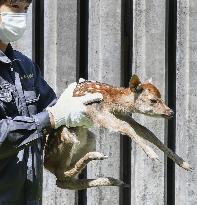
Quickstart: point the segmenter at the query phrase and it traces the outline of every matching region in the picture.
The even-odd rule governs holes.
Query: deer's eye
[[[153,104],[157,103],[157,100],[155,99],[150,99],[151,103]]]
[[[137,86],[135,89],[136,93],[140,93],[139,94],[143,91],[143,89],[141,86]]]
[[[19,5],[15,4],[10,4],[10,7],[17,9],[19,8]]]

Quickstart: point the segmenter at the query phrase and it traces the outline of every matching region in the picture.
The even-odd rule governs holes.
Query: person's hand
[[[50,117],[50,122],[51,120],[52,125],[55,129],[63,125],[67,126],[68,127],[73,127],[82,126],[87,128],[92,126],[92,121],[87,117],[85,113],[86,111],[86,104],[94,102],[98,102],[102,100],[103,98],[102,94],[100,93],[96,93],[90,94],[92,93],[87,93],[86,95],[78,97],[73,97],[73,92],[76,87],[77,83],[73,83],[69,85],[67,89],[63,92],[55,105],[46,109],[49,113]]]

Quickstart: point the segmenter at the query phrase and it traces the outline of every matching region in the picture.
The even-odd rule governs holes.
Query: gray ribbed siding
[[[155,0],[140,0],[142,1],[134,0],[133,14],[134,18],[133,31],[133,73],[137,73],[141,77],[142,81],[148,80],[152,78],[152,82],[158,87],[161,92],[162,98],[165,99],[165,1],[161,0],[153,1]],[[150,160],[135,143],[132,143],[132,152],[131,165],[132,169],[131,178],[131,204],[138,205],[146,204],[147,205],[164,205],[164,154],[159,150],[154,148],[160,158],[160,162],[155,162]],[[154,132],[161,141],[164,141],[164,119],[153,118],[136,114],[133,116],[137,121],[144,125]]]
[[[176,170],[176,205],[182,204],[187,205],[193,205],[197,204],[197,170],[197,118],[197,55],[197,2],[194,0],[189,1],[183,0],[179,0],[177,6],[177,19],[178,17],[177,25],[178,29],[177,38],[177,102],[177,134],[176,139],[177,153],[182,156],[190,162],[194,169],[193,173],[186,173],[182,170],[178,168]]]
[[[76,48],[77,8],[77,0],[58,0],[54,2],[54,0],[45,1],[45,50],[44,56],[45,60],[45,67],[44,69],[45,73],[45,77],[48,82],[55,90],[58,96],[59,96],[69,83],[76,81]],[[75,204],[75,191],[62,190],[56,187],[55,182],[55,177],[51,174],[45,171],[44,172],[43,195],[43,204],[50,205],[70,204],[69,205]]]
[[[89,79],[95,80],[118,86],[120,86],[121,78],[121,31],[120,33],[121,25],[121,0],[106,0],[102,1],[98,0],[93,0],[89,2],[89,49],[88,53],[89,55],[88,66],[89,70],[88,71]],[[96,146],[97,150],[110,157],[108,159],[100,162],[92,162],[88,167],[88,178],[92,178],[104,176],[111,176],[116,178],[120,178],[120,138],[118,134],[110,133],[106,130],[98,129],[95,131],[97,138],[97,142]],[[119,188],[115,187],[109,187],[107,188],[99,188],[89,189],[87,193],[88,198],[87,203],[89,205],[97,204],[108,205],[119,205]]]
[[[197,145],[197,115],[196,111],[197,95],[197,71],[196,66],[197,52],[197,48],[196,44],[197,40],[197,2],[194,0],[177,0],[177,17],[176,84],[176,105],[177,109],[176,116],[176,149],[178,154],[191,163],[194,169],[196,169],[197,163],[196,157],[197,153],[196,149]],[[45,25],[44,29],[45,33],[44,38],[45,47],[44,52],[45,74],[45,78],[59,95],[67,85],[67,84],[76,80],[77,76],[78,58],[77,53],[77,4],[77,0],[72,1],[64,0],[47,0],[45,3]],[[133,0],[133,49],[132,72],[138,73],[142,80],[153,79],[153,83],[160,89],[163,99],[167,96],[165,89],[167,86],[166,73],[166,38],[165,34],[166,18],[166,1],[158,0]],[[97,80],[120,86],[121,80],[121,0],[91,0],[89,3],[89,22],[88,71],[89,79]],[[164,158],[162,153],[157,149],[155,149],[159,155],[161,162],[153,162],[145,156],[144,152],[132,142],[131,163],[131,205],[167,205],[166,200],[166,185],[167,179],[165,173]],[[97,149],[107,155],[109,155],[109,159],[99,162],[93,162],[88,166],[87,173],[88,177],[111,176],[119,178],[120,160],[120,140],[119,135],[111,134],[104,130],[94,129],[97,136]],[[197,171],[187,172],[176,166],[175,179],[175,205],[197,205]],[[55,185],[55,178],[47,172],[44,172],[43,195],[43,205],[73,205],[78,204],[77,192],[57,189]],[[87,205],[119,204],[120,193],[118,188],[92,188],[87,191]],[[135,119],[152,130],[163,142],[165,139],[165,127],[164,120],[145,117],[139,115],[135,115]],[[30,9],[28,21],[28,30],[23,38],[18,42],[13,44],[14,48],[21,50],[30,57],[32,56],[32,40],[31,11]]]

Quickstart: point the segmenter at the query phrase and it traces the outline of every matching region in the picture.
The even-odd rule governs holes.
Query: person
[[[43,149],[42,142],[45,129],[56,129],[63,125],[70,127],[81,126],[91,126],[91,121],[85,114],[85,104],[91,102],[102,100],[102,96],[98,94],[90,94],[80,97],[72,97],[73,91],[76,85],[76,82],[67,87],[58,100],[53,90],[41,76],[38,66],[27,57],[20,52],[13,49],[10,43],[16,41],[21,38],[26,28],[27,11],[32,0],[0,0],[0,205],[40,205],[42,202],[42,177]]]

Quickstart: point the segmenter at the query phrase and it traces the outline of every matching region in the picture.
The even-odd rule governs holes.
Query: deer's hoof
[[[109,157],[99,152],[92,152],[90,153],[89,154],[89,159],[94,160],[103,160],[108,158]]]
[[[180,166],[184,169],[188,171],[193,171],[194,170],[187,162],[183,162]]]

